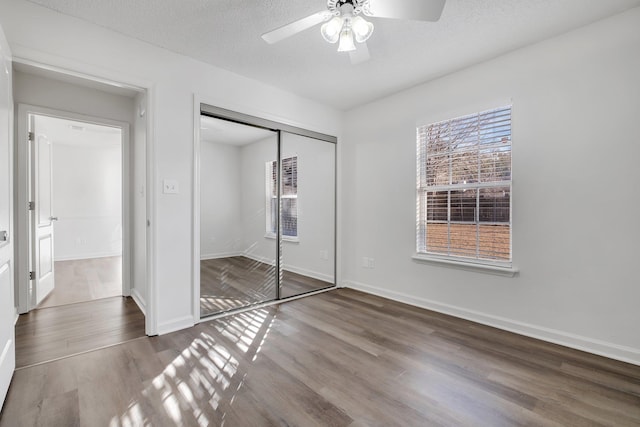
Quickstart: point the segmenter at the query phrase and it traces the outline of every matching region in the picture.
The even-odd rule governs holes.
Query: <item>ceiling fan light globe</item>
[[[354,33],[356,41],[359,43],[363,43],[369,39],[373,33],[374,27],[373,23],[367,21],[360,16],[356,16],[352,21],[352,29]]]
[[[354,41],[353,33],[351,29],[348,28],[341,31],[338,49],[338,52],[348,52],[356,50],[356,47]]]
[[[343,21],[341,17],[336,16],[321,26],[321,33],[323,37],[327,42],[332,43],[336,43],[339,39],[341,30],[343,26]]]

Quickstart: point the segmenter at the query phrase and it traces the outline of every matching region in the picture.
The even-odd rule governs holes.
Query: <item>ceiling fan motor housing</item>
[[[342,7],[349,5],[353,8],[351,12],[353,15],[357,15],[361,13],[366,13],[369,7],[369,0],[328,0],[327,3],[328,10],[334,15],[338,16],[342,13],[341,11]]]

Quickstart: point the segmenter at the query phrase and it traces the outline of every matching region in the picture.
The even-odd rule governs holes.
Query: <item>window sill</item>
[[[282,241],[287,242],[294,243],[298,243],[300,242],[299,237],[287,236],[282,236]],[[263,237],[270,239],[276,239],[276,234],[272,233],[266,233]]]
[[[513,277],[518,273],[518,269],[514,267],[508,267],[496,265],[467,262],[461,260],[447,259],[425,254],[414,254],[412,257],[413,260],[426,263],[463,270],[479,272],[509,277]]]

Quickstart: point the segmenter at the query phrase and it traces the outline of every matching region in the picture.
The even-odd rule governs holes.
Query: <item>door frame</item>
[[[24,104],[18,104],[17,129],[16,171],[17,207],[16,235],[17,239],[16,257],[19,261],[16,272],[18,295],[18,313],[23,314],[35,308],[31,302],[29,288],[31,284],[29,277],[31,255],[30,250],[30,215],[28,207],[29,197],[29,170],[28,131],[28,116],[32,114],[82,122],[105,126],[120,128],[122,132],[121,137],[121,153],[122,181],[121,186],[122,208],[121,216],[122,220],[122,296],[131,296],[131,219],[130,192],[131,182],[130,164],[131,160],[130,145],[130,127],[129,123],[54,109]]]

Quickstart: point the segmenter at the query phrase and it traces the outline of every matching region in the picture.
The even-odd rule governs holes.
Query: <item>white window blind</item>
[[[511,265],[511,105],[496,109],[423,126],[417,127],[417,253],[459,258],[487,264]]]
[[[281,228],[283,236],[295,237],[299,234],[297,233],[298,211],[297,207],[298,185],[298,175],[297,156],[282,159],[282,175],[281,179],[282,189],[281,193],[282,205]],[[266,163],[267,201],[266,211],[268,212],[267,217],[266,230],[268,234],[276,234],[276,221],[278,213],[277,192],[277,161],[272,161]]]

